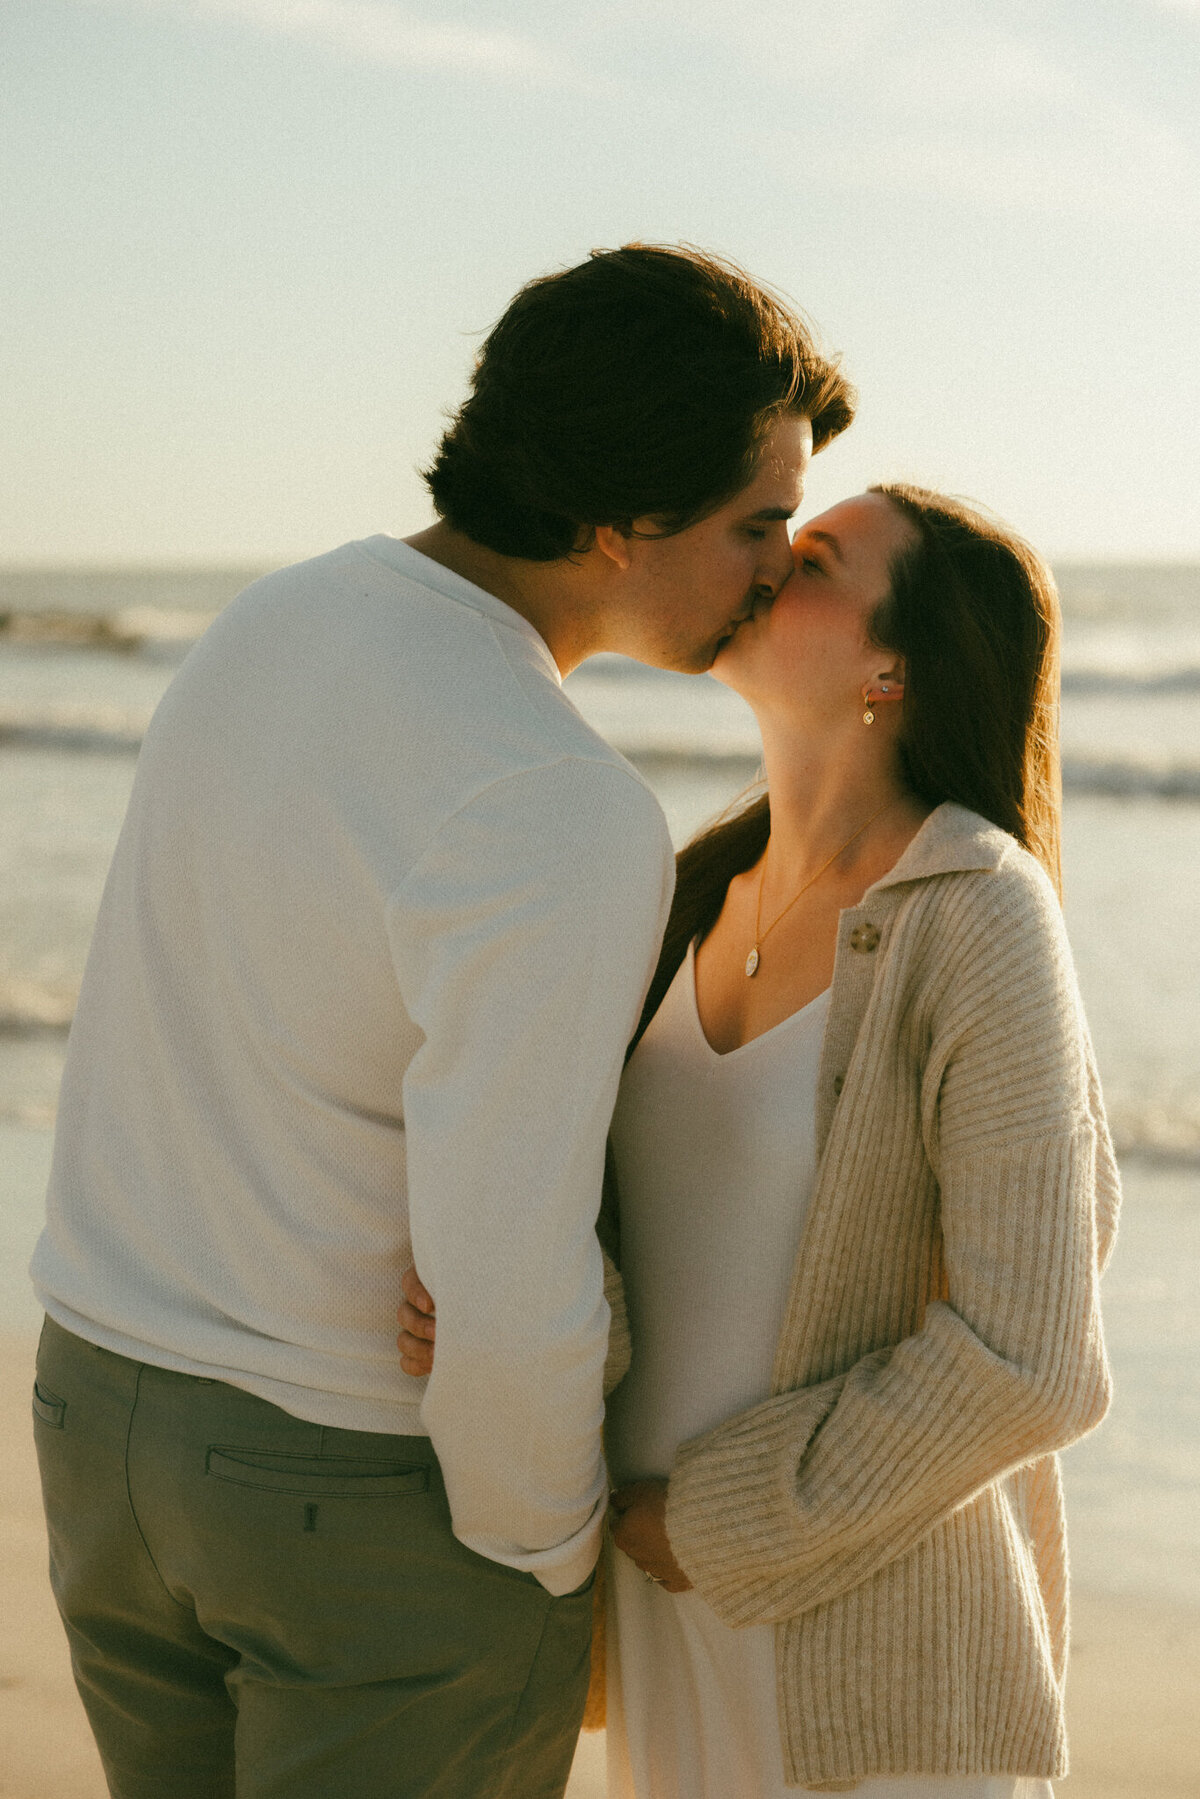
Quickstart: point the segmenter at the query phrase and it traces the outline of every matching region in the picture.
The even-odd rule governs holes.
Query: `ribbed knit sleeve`
[[[700,1592],[731,1626],[783,1620],[844,1594],[908,1551],[942,1521],[1004,1473],[1075,1439],[1098,1422],[1108,1405],[1109,1385],[1098,1311],[1098,1272],[1115,1216],[1115,1177],[1057,902],[1026,857],[1003,877],[989,873],[960,876],[937,912],[939,984],[931,1006],[921,1101],[924,1152],[936,1184],[944,1283],[915,1330],[818,1383],[779,1394],[681,1448],[670,1479],[667,1525],[674,1553]],[[840,1186],[854,1188],[863,1147],[833,1131],[822,1181],[827,1213],[814,1219],[800,1253],[839,1241],[851,1259],[853,1220],[830,1224]],[[854,1072],[859,1092],[884,1091],[888,1045],[867,1040]],[[913,1128],[883,1111],[871,1155],[882,1162]],[[854,1280],[854,1269],[830,1264],[826,1278]],[[897,1234],[904,1229],[904,1194],[895,1196]]]
[[[609,1334],[603,1378],[603,1391],[606,1398],[618,1386],[630,1367],[632,1351],[631,1338],[625,1290],[621,1274],[612,1257],[602,1246],[604,1275],[603,1290],[610,1314]]]

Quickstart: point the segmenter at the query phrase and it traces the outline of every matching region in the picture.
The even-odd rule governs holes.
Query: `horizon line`
[[[175,557],[144,558],[133,556],[106,555],[89,558],[0,558],[0,576],[35,574],[81,574],[212,573],[253,570],[270,573],[328,553],[328,548],[273,554],[244,552],[207,555],[181,554]],[[1038,551],[1052,567],[1113,567],[1180,568],[1200,566],[1200,545],[1191,552]]]

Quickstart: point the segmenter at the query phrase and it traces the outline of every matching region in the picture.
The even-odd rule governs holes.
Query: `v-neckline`
[[[772,1026],[726,1052],[719,1051],[709,1041],[700,1016],[696,986],[695,942],[689,944],[684,966],[689,999],[689,1009],[696,1033],[707,1054],[716,1062],[725,1063],[737,1057],[792,1025],[828,999],[831,990],[828,986],[807,1003]]]

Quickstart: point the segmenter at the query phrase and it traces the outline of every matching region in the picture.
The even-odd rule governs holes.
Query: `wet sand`
[[[1200,1608],[1077,1590],[1069,1702],[1073,1773],[1058,1788],[1064,1799],[1197,1799],[1200,1784]],[[33,1348],[29,1339],[0,1340],[0,1437],[6,1448],[0,1467],[0,1799],[104,1799],[106,1788],[69,1672],[67,1654],[45,1574],[46,1554],[29,1417]],[[568,1799],[604,1799],[602,1738],[583,1739]]]

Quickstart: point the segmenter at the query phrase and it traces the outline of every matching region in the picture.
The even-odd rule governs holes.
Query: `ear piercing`
[[[869,726],[874,724],[876,715],[874,708],[877,703],[902,696],[903,688],[893,683],[880,682],[876,688],[867,682],[862,689],[862,698],[866,707],[862,716],[864,725]]]

